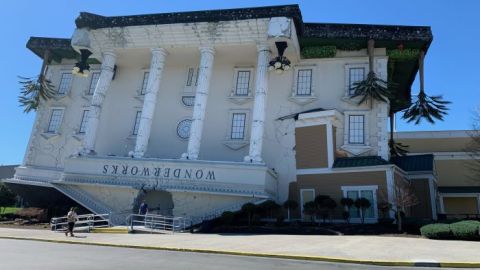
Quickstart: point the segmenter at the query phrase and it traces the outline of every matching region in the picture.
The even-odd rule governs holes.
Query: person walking
[[[76,220],[77,222],[78,217],[77,213],[75,211],[75,207],[72,207],[68,213],[67,216],[68,229],[67,230],[65,233],[65,236],[68,236],[68,232],[71,235],[69,236],[74,237],[73,231],[75,224]]]
[[[148,205],[145,200],[143,200],[139,208],[139,210],[138,214],[144,216],[139,218],[141,219],[139,220],[143,219],[144,225],[146,228],[147,226],[147,220],[146,216],[148,212]]]

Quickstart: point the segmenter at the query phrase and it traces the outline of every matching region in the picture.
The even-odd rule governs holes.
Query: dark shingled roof
[[[390,164],[390,163],[379,156],[365,156],[363,157],[355,157],[337,158],[334,163],[333,167],[336,168],[359,167],[368,166],[372,166],[385,165]]]
[[[426,154],[424,155],[412,155],[392,158],[392,162],[405,171],[409,172],[416,171],[433,171],[434,165],[434,156],[431,154]]]
[[[230,9],[208,10],[199,11],[179,12],[151,14],[107,17],[85,12],[81,12],[79,17],[75,21],[77,27],[80,28],[86,27],[92,29],[115,27],[164,24],[203,22],[213,22],[239,20],[276,17],[286,17],[294,19],[298,34],[301,33],[303,25],[302,17],[298,4],[287,5]]]
[[[452,186],[448,187],[438,187],[438,191],[441,193],[480,193],[480,186]]]
[[[38,56],[43,59],[45,50],[50,50],[52,57],[55,61],[59,61],[63,58],[72,59],[76,58],[78,54],[71,46],[71,39],[63,38],[58,38],[36,37],[30,37],[30,38],[25,46]]]
[[[431,42],[432,38],[431,28],[427,26],[410,26],[388,25],[356,24],[326,23],[304,23],[304,28],[303,37],[308,38],[335,39],[359,39],[363,40],[374,39],[377,41],[385,40],[402,41],[418,41]]]

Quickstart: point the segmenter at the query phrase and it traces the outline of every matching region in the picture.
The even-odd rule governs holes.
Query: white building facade
[[[304,57],[302,44],[316,29],[302,22],[298,6],[260,8],[198,12],[196,19],[191,19],[190,13],[155,14],[141,16],[107,17],[84,13],[78,17],[72,39],[31,39],[30,49],[36,53],[48,49],[58,56],[49,62],[46,76],[56,86],[57,96],[42,103],[38,110],[23,164],[17,168],[13,183],[53,187],[94,212],[131,213],[144,198],[151,208],[163,214],[199,218],[228,210],[237,210],[245,203],[271,199],[281,203],[289,198],[289,185],[297,179],[295,128],[309,125],[308,117],[297,116],[303,112],[317,112],[314,122],[326,124],[328,149],[326,170],[333,170],[335,157],[378,156],[388,161],[388,103],[359,104],[351,96],[353,83],[364,79],[369,72],[366,48],[352,50],[336,49],[333,57]],[[70,46],[77,51],[86,48],[92,53],[89,77],[74,76],[71,71],[77,61],[61,53]],[[269,62],[278,55],[277,42],[286,42],[288,46],[284,54],[291,62],[291,68],[279,74],[269,71]],[[387,46],[377,46],[374,51],[375,73],[385,80],[389,78]]]

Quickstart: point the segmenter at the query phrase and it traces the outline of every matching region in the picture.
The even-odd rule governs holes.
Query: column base
[[[249,155],[244,157],[244,162],[251,163],[264,163],[262,158],[259,156],[249,156]]]
[[[144,152],[142,152],[130,151],[128,154],[129,157],[136,158],[143,158],[144,156]]]
[[[90,149],[83,149],[79,151],[78,154],[80,156],[94,155],[98,155],[97,154],[94,150]]]
[[[188,160],[197,160],[198,156],[196,155],[191,154],[187,153],[183,153],[181,156],[181,159]]]

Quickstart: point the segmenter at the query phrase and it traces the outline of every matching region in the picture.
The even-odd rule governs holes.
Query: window
[[[144,72],[144,73],[140,95],[144,95],[146,94],[147,86],[148,82],[149,72]]]
[[[235,95],[238,96],[247,96],[249,91],[250,73],[250,71],[238,71],[237,73],[237,77],[235,91]]]
[[[297,80],[296,95],[299,96],[309,96],[311,95],[312,85],[312,69],[299,69],[297,75]]]
[[[80,126],[78,133],[83,134],[86,132],[86,126],[88,121],[89,115],[89,110],[84,110],[83,113],[81,121]]]
[[[376,194],[377,186],[343,186],[342,189],[344,196],[349,198],[354,201],[359,198],[364,198],[368,200],[371,204],[369,208],[367,208],[362,214],[362,210],[355,207],[350,207],[349,210],[351,218],[361,218],[363,214],[366,219],[373,218],[377,218],[378,214],[376,208],[377,201]]]
[[[364,144],[365,142],[365,115],[349,115],[348,138],[348,143],[351,144]]]
[[[186,86],[195,86],[197,85],[199,70],[199,68],[188,67]]]
[[[349,95],[353,95],[355,92],[355,83],[362,81],[365,79],[365,68],[361,67],[356,67],[354,68],[349,68],[349,77],[348,75],[349,81]]]
[[[93,72],[90,74],[92,74],[89,88],[87,94],[89,95],[93,95],[98,81],[100,76],[100,72]]]
[[[135,135],[139,134],[138,133],[138,131],[140,123],[141,115],[142,111],[137,111],[136,114],[133,130],[132,134]]]
[[[192,107],[194,105],[195,97],[196,96],[182,96],[182,102],[184,106],[188,107]]]
[[[180,121],[177,126],[177,135],[182,139],[188,139],[190,134],[190,130],[192,122],[192,120],[190,119],[185,119],[181,121]]]
[[[62,73],[61,76],[60,83],[58,89],[58,94],[64,95],[70,89],[72,80],[72,74],[70,73]]]
[[[51,114],[51,115],[47,131],[47,133],[54,133],[54,134],[58,133],[59,127],[60,127],[63,115],[63,109],[52,109]]]
[[[231,133],[231,137],[229,138],[236,140],[243,140],[245,137],[245,129],[246,113],[233,113],[232,118]]]

